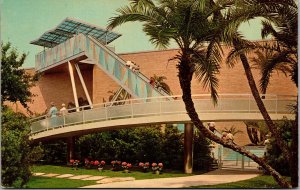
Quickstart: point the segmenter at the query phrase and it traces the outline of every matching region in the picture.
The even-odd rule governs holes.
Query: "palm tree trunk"
[[[252,72],[246,56],[244,55],[246,54],[240,54],[240,59],[244,68],[245,72],[248,82],[250,88],[253,96],[260,111],[267,125],[269,130],[275,138],[276,143],[281,149],[283,153],[287,160],[290,160],[291,156],[290,155],[290,150],[287,145],[283,140],[281,136],[281,135],[276,128],[276,127],[269,115],[259,94]]]
[[[298,180],[299,176],[298,171],[298,109],[298,100],[295,108],[296,110],[296,116],[295,120],[293,124],[292,130],[292,134],[291,151],[291,161],[289,162],[290,164],[291,179],[291,183],[293,187],[298,187]]]
[[[179,78],[180,84],[183,94],[182,98],[185,104],[185,107],[187,112],[193,123],[199,130],[204,136],[217,143],[221,144],[225,147],[229,148],[239,153],[248,157],[257,163],[261,166],[272,175],[281,187],[287,188],[291,188],[291,185],[275,170],[262,159],[260,158],[248,151],[244,148],[234,144],[225,141],[214,134],[209,130],[205,127],[199,118],[194,106],[194,104],[191,95],[191,83],[193,72],[191,68],[188,64],[189,62],[187,57],[183,53],[182,57],[181,62],[178,66],[179,72]]]

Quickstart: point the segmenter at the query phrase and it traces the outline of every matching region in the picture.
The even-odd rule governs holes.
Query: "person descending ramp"
[[[62,64],[75,61],[75,67],[78,62],[94,64],[100,68],[124,89],[135,98],[144,98],[162,96],[169,96],[165,91],[159,90],[152,86],[149,82],[150,80],[140,72],[136,72],[128,67],[126,66],[126,62],[110,49],[106,45],[121,35],[101,28],[100,27],[93,25],[71,18],[67,18],[55,28],[46,32],[39,38],[30,43],[33,44],[49,48],[36,55],[36,70],[42,72]]]

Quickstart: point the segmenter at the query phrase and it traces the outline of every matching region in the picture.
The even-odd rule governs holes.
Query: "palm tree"
[[[297,138],[295,135],[293,149],[290,149],[281,137],[280,133],[276,128],[274,123],[271,119],[260,97],[259,92],[252,74],[251,68],[247,58],[246,53],[256,48],[271,50],[272,58],[267,60],[266,64],[260,66],[262,69],[262,77],[260,83],[262,93],[265,93],[273,70],[278,69],[285,72],[290,72],[291,77],[297,87],[297,73],[298,69],[297,62],[297,5],[294,0],[280,1],[254,0],[242,0],[237,3],[240,7],[227,12],[230,23],[225,30],[225,37],[223,37],[227,43],[234,46],[234,48],[229,55],[226,62],[232,64],[233,59],[238,57],[241,61],[245,71],[246,75],[252,94],[263,117],[268,127],[268,128],[275,137],[276,142],[283,152],[287,160],[289,160],[292,175],[296,173],[293,179],[292,186],[298,186],[298,173],[294,170],[298,167],[292,164],[298,164],[296,151],[298,148],[298,143]],[[272,45],[263,46],[243,40],[237,30],[240,23],[254,18],[257,17],[262,17],[266,19],[262,22],[263,26],[262,32],[262,36],[265,37],[269,34],[271,34],[275,37],[276,43],[271,43]],[[297,127],[295,125],[293,134],[298,134]],[[273,28],[272,24],[279,27],[279,31]]]
[[[174,59],[178,59],[179,81],[183,93],[182,97],[188,114],[195,126],[202,132],[204,136],[212,140],[249,157],[271,173],[279,184],[284,187],[291,187],[287,181],[280,176],[280,174],[273,169],[262,159],[249,152],[245,148],[223,140],[214,134],[204,126],[195,109],[191,94],[191,81],[194,73],[205,88],[209,88],[214,103],[217,102],[218,93],[217,95],[218,80],[216,76],[219,72],[219,62],[221,61],[220,34],[223,30],[223,26],[225,21],[222,16],[221,10],[233,4],[233,0],[224,1],[220,0],[220,2],[209,0],[198,1],[192,0],[184,0],[180,1],[174,0],[159,0],[156,5],[152,0],[132,0],[130,5],[116,10],[120,14],[110,19],[108,29],[114,28],[126,22],[137,21],[144,22],[143,27],[143,31],[150,37],[150,41],[157,47],[162,48],[167,48],[171,40],[174,40],[178,45],[181,51]],[[205,50],[205,42],[210,42]]]
[[[163,76],[158,76],[154,74],[154,76],[152,77],[154,80],[156,84],[156,86],[158,89],[162,89],[167,92],[167,93],[171,95],[172,93],[172,92],[168,84],[165,82],[163,81],[167,79],[167,77]]]

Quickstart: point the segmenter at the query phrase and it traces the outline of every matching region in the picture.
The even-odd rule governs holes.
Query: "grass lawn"
[[[251,188],[280,188],[280,187],[275,181],[272,176],[260,176],[247,180],[240,181],[238,182],[228,183],[216,185],[195,186],[190,187],[192,188],[223,188],[221,189],[236,188],[242,189]]]
[[[103,172],[99,172],[98,170],[94,169],[88,169],[80,168],[77,170],[72,169],[74,168],[61,166],[45,165],[36,165],[35,167],[34,165],[32,171],[35,173],[49,173],[64,174],[85,175],[101,176],[116,177],[133,177],[136,179],[148,179],[157,178],[176,177],[180,177],[194,175],[200,174],[205,172],[196,172],[193,174],[184,174],[183,172],[177,171],[163,172],[162,174],[158,175],[154,174],[151,172],[144,173],[139,171],[132,171],[129,173],[123,173],[123,171],[119,171],[103,170]]]
[[[96,181],[89,181],[70,179],[65,179],[46,177],[32,176],[29,181],[26,185],[26,188],[36,188],[40,189],[45,188],[76,188],[89,185],[93,185],[96,184]]]

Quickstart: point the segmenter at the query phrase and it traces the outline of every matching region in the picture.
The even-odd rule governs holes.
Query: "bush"
[[[6,187],[14,187],[19,188],[23,187],[28,182],[31,175],[30,167],[34,161],[38,160],[41,156],[41,149],[39,146],[35,147],[30,147],[29,134],[30,130],[30,123],[24,115],[20,113],[15,113],[10,109],[6,107],[2,107],[2,127],[1,142],[2,170],[1,174],[2,180],[2,185]]]
[[[274,138],[271,138],[270,140],[270,144],[267,150],[267,154],[266,158],[268,163],[269,164],[277,171],[282,175],[289,176],[290,176],[289,165],[288,160],[286,160],[280,149],[276,143]],[[279,130],[281,135],[284,140],[288,145],[290,147],[292,139],[291,133],[293,125],[293,121],[291,121],[286,119],[282,121],[276,123],[276,126]]]
[[[119,160],[129,162],[138,167],[139,162],[160,162],[164,164],[164,168],[171,169],[169,168],[180,170],[183,168],[183,134],[178,129],[172,125],[167,125],[163,133],[160,126],[143,127],[108,131],[104,132],[85,135],[76,139],[75,146],[75,155],[74,159],[79,159],[84,163],[84,159],[93,160],[103,160],[107,163],[109,163],[113,160]],[[210,156],[209,143],[201,134],[195,135],[194,156],[195,169],[198,170],[206,169],[211,160]],[[53,143],[48,145],[44,145],[46,158],[44,158],[47,162],[58,163],[59,160],[65,160],[66,145],[62,142],[57,141],[56,145]]]

